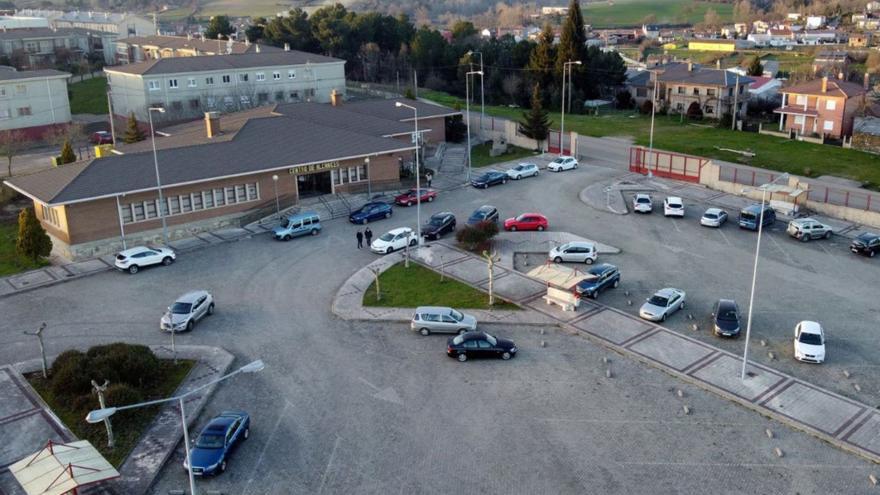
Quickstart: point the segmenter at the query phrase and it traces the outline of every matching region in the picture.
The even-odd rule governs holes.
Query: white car
[[[802,321],[795,327],[794,350],[794,355],[796,359],[803,362],[820,363],[824,362],[825,358],[825,342],[824,331],[819,323],[811,321]]]
[[[578,168],[578,161],[574,157],[568,156],[560,156],[551,162],[547,166],[548,170],[556,172],[560,172],[565,170],[576,169]]]
[[[506,172],[508,176],[512,179],[517,180],[527,177],[531,177],[539,175],[539,170],[537,165],[533,163],[527,163],[519,163],[517,166],[507,170]]]
[[[127,271],[131,274],[135,274],[142,268],[153,265],[162,264],[168,266],[176,260],[176,255],[174,251],[166,247],[153,247],[139,246],[119,252],[116,256],[115,267],[121,271]]]
[[[160,319],[160,329],[164,331],[171,332],[191,331],[194,327],[195,323],[205,317],[214,313],[214,301],[212,296],[209,292],[202,290],[198,290],[188,292],[179,297],[174,303]]]
[[[390,231],[384,234],[373,241],[370,247],[371,251],[378,254],[388,254],[396,250],[403,249],[409,244],[409,246],[415,246],[417,243],[416,235],[410,228],[402,227]]]
[[[668,217],[673,216],[684,217],[685,211],[684,205],[682,199],[679,197],[667,197],[664,201],[664,216]]]
[[[728,215],[726,211],[718,208],[708,208],[701,218],[700,222],[702,226],[713,227],[721,227],[728,219]]]
[[[589,264],[593,264],[597,259],[597,252],[594,244],[587,242],[571,242],[553,248],[548,255],[548,259],[552,260],[556,263],[565,262],[576,262]]]
[[[685,307],[686,292],[682,290],[674,288],[665,288],[658,291],[642,305],[639,312],[639,316],[644,319],[651,321],[666,321],[667,317],[673,313]]]
[[[633,201],[633,211],[641,213],[651,213],[653,210],[653,206],[651,198],[648,194],[643,193],[639,193],[634,196]]]

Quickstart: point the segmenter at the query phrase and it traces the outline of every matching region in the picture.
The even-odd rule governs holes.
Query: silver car
[[[594,244],[587,242],[571,242],[554,248],[548,253],[548,259],[552,260],[557,263],[564,262],[574,262],[590,264],[594,263],[597,258],[597,252]]]
[[[676,311],[685,307],[685,303],[686,293],[680,289],[670,288],[665,288],[658,291],[641,306],[639,313],[641,318],[651,321],[665,321],[667,317]]]
[[[462,313],[452,308],[446,307],[440,307],[424,306],[417,308],[411,321],[411,329],[419,331],[423,336],[427,336],[433,333],[444,333],[463,334],[470,331],[475,331],[477,326],[477,322],[476,318],[470,315]]]
[[[525,177],[531,177],[539,175],[539,170],[537,165],[533,163],[528,163],[524,162],[517,165],[517,166],[507,170],[506,172],[508,176],[512,179],[517,180],[521,179]]]
[[[160,329],[164,331],[173,332],[189,331],[193,329],[195,323],[205,317],[214,313],[214,301],[212,295],[206,291],[202,290],[196,290],[184,294],[178,298],[172,306],[170,306],[160,319]]]

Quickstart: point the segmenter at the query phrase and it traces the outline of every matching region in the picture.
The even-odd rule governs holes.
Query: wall
[[[71,117],[66,83],[67,77],[54,76],[47,78],[5,81],[0,84],[0,88],[5,91],[5,95],[0,96],[0,110],[9,110],[10,118],[0,120],[0,130],[27,128],[65,123],[70,123]],[[29,107],[31,115],[23,116],[18,116],[18,109]],[[24,86],[26,94],[20,94],[16,91],[19,86]]]
[[[446,142],[445,125],[445,117],[439,117],[435,118],[419,118],[419,126],[423,128],[430,128],[431,130],[423,134],[423,138],[427,143],[434,144]]]

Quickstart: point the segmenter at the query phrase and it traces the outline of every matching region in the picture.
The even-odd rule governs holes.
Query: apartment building
[[[281,51],[282,49],[274,46],[253,44],[247,41],[241,42],[230,40],[209,40],[203,37],[185,36],[169,36],[153,35],[151,36],[139,36],[123,38],[116,41],[116,57],[117,63],[124,64],[141,62],[154,59],[180,57],[189,57],[205,55],[216,55],[273,52]]]
[[[866,103],[866,90],[864,86],[846,81],[824,77],[804,83],[781,89],[783,95],[782,106],[773,111],[780,115],[779,130],[792,132],[802,135],[818,135],[838,139],[852,135],[854,116]]]
[[[12,67],[0,66],[0,131],[9,130],[19,130],[25,133],[26,139],[36,139],[42,137],[47,131],[70,122],[71,118],[67,89],[67,80],[71,74],[54,70],[19,71]]]
[[[749,97],[749,86],[754,80],[725,70],[705,68],[697,64],[676,62],[655,67],[633,75],[627,82],[631,93],[638,104],[651,99],[654,90],[656,77],[657,95],[656,108],[665,108],[672,113],[687,113],[695,104],[705,118],[719,119],[724,115],[736,113],[741,116]]]
[[[60,56],[66,56],[70,62],[76,62],[93,53],[103,53],[104,47],[112,41],[112,35],[108,33],[77,28],[64,28],[58,29],[45,27],[43,28],[32,28],[10,29],[0,31],[0,55],[7,57],[11,63],[21,69],[33,69],[54,67]]]

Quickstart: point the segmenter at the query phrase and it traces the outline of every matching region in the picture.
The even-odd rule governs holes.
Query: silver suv
[[[212,295],[206,291],[202,290],[196,290],[184,294],[177,299],[174,303],[160,319],[160,329],[169,332],[191,331],[195,323],[205,317],[214,313],[214,301]]]
[[[594,244],[587,242],[571,242],[554,248],[549,252],[548,257],[556,263],[565,262],[574,262],[591,264],[597,260],[597,252]]]
[[[787,229],[787,233],[791,236],[804,242],[814,239],[822,238],[829,239],[833,233],[831,227],[816,220],[811,218],[806,218],[802,219],[796,219],[789,222]]]
[[[426,336],[430,335],[432,332],[441,333],[463,334],[470,331],[475,331],[477,326],[477,322],[475,317],[460,312],[452,308],[446,307],[440,307],[424,306],[417,308],[411,321],[411,330],[418,330],[421,335]]]

